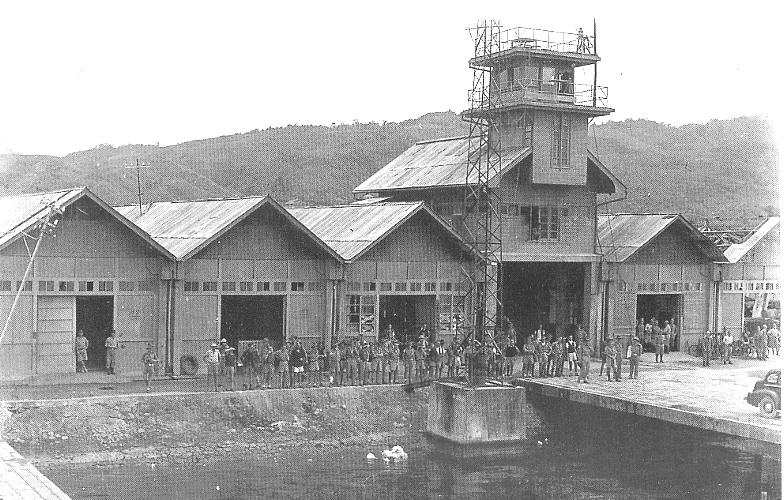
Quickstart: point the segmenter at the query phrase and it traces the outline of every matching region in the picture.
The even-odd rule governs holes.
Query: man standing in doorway
[[[115,369],[116,351],[119,346],[119,343],[116,337],[116,333],[113,328],[105,341],[106,355],[106,371],[107,375],[115,374]]]
[[[655,350],[655,363],[663,363],[664,345],[664,336],[661,330],[659,328],[657,333],[655,331],[653,338]]]
[[[614,338],[608,338],[604,353],[605,361],[605,365],[607,369],[607,380],[611,382],[613,374],[617,371],[616,359],[617,353],[617,349]]]
[[[672,328],[670,324],[669,320],[665,320],[664,328],[661,330],[664,335],[664,353],[668,353],[670,349],[670,343],[672,332]]]
[[[577,347],[573,336],[570,336],[566,344],[566,353],[569,365],[570,375],[577,375],[578,371],[577,360]]]
[[[590,367],[590,361],[592,353],[588,338],[583,338],[579,346],[579,359],[580,371],[579,373],[578,382],[588,383]]]
[[[218,392],[218,378],[220,358],[220,354],[218,350],[218,344],[216,343],[211,344],[211,349],[206,352],[203,358],[207,369],[208,382],[211,377],[213,381],[215,392]]]
[[[89,340],[84,336],[84,332],[80,329],[77,333],[75,344],[77,367],[77,372],[87,373],[86,363],[88,359],[87,351],[89,347]]]
[[[712,349],[712,335],[710,331],[706,331],[700,339],[699,343],[702,353],[702,366],[709,366],[710,362],[710,358]]]
[[[242,354],[240,359],[245,370],[246,382],[243,387],[248,390],[253,389],[253,381],[255,377],[256,387],[260,388],[259,371],[260,357],[256,343],[250,343]]]

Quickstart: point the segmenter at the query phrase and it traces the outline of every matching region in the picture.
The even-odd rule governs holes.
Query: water
[[[546,443],[521,446],[511,456],[491,459],[460,459],[448,454],[443,446],[428,441],[417,432],[412,432],[402,443],[410,458],[400,463],[369,462],[364,458],[369,450],[380,456],[381,447],[325,449],[301,448],[287,451],[274,458],[245,454],[183,466],[163,465],[119,465],[108,467],[65,465],[45,468],[43,472],[74,498],[120,498],[124,499],[177,498],[239,499],[250,498],[571,498],[579,499],[654,498],[759,499],[763,490],[768,492],[768,499],[779,498],[781,489],[780,462],[728,448],[720,435],[634,417],[607,419],[605,413],[564,417]]]

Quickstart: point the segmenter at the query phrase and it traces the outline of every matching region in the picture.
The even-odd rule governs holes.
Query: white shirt
[[[728,333],[723,336],[723,344],[727,345],[731,345],[733,342],[733,338],[732,334]]]

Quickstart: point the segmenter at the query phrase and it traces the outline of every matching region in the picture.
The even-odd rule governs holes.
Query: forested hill
[[[417,141],[466,134],[468,129],[454,112],[441,112],[398,123],[360,123],[332,126],[291,126],[261,130],[161,147],[150,145],[101,146],[61,157],[28,155],[0,155],[0,193],[32,192],[85,185],[114,205],[136,202],[136,170],[125,168],[141,158],[152,166],[141,171],[143,201],[268,194],[283,202],[320,204],[350,201],[352,188]],[[763,118],[745,117],[677,127],[644,120],[612,122],[593,127],[589,136],[592,150],[629,187],[629,199],[612,205],[611,211],[682,212],[695,222],[714,216],[749,223],[763,213],[778,213],[778,156],[770,125]]]

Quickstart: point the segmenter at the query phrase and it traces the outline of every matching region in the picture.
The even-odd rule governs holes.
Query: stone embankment
[[[128,461],[184,463],[241,451],[273,455],[286,449],[296,447],[335,447],[381,445],[389,447],[423,427],[427,416],[427,389],[406,393],[398,386],[370,386],[366,387],[350,387],[205,393],[136,395],[47,401],[4,402],[0,411],[0,439],[7,441],[26,457],[37,463],[66,462],[114,463]]]

